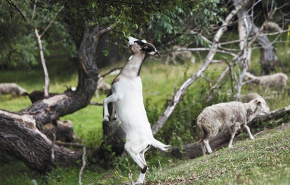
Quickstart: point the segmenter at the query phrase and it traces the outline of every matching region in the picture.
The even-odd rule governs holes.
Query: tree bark
[[[43,125],[55,121],[60,117],[74,112],[88,105],[92,96],[93,96],[96,88],[97,87],[98,75],[96,63],[96,51],[98,48],[102,36],[112,29],[110,28],[106,28],[104,29],[97,26],[93,28],[86,27],[82,42],[78,52],[80,65],[79,70],[79,79],[77,89],[76,91],[71,91],[36,102],[29,107],[16,113],[0,110],[0,150],[9,154],[19,159],[27,164],[31,169],[43,172],[51,170],[54,166],[51,157],[52,142],[42,133],[40,131]],[[55,155],[54,163],[63,166],[75,164],[77,160],[81,158],[81,153],[61,147],[55,146],[54,156]]]
[[[285,107],[284,108],[272,111],[268,114],[260,115],[257,116],[247,124],[251,129],[256,128],[261,128],[261,123],[263,122],[276,120],[280,119],[284,119],[276,124],[281,124],[285,122],[285,121],[289,121],[290,109],[290,105],[289,105]],[[179,158],[182,157],[195,158],[200,156],[203,155],[200,143],[198,142],[194,142],[196,143],[192,143],[184,145],[182,151],[176,146],[172,147],[171,154],[175,157]],[[210,139],[209,143],[211,147],[213,150],[217,150],[223,147],[227,147],[230,139],[230,131],[229,129],[225,129],[214,137]],[[239,134],[237,134],[235,140],[239,139]]]

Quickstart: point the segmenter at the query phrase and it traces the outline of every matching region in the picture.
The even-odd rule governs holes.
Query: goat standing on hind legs
[[[145,152],[149,149],[151,145],[164,151],[168,150],[170,146],[163,144],[154,138],[152,132],[150,124],[148,120],[143,101],[142,88],[142,84],[140,76],[141,65],[145,58],[146,54],[155,55],[159,53],[153,45],[144,40],[139,40],[129,36],[129,41],[128,43],[129,47],[132,52],[132,55],[127,63],[122,70],[114,79],[112,83],[112,94],[104,99],[104,121],[108,121],[110,116],[108,109],[108,103],[112,103],[113,109],[111,117],[115,116],[120,122],[121,127],[125,133],[126,137],[125,149],[140,168],[141,172],[137,181],[135,184],[139,184],[144,182],[147,166],[144,156]]]

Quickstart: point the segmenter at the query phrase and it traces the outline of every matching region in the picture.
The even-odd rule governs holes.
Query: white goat
[[[265,88],[273,88],[277,90],[281,90],[283,92],[286,87],[288,79],[288,77],[286,74],[282,73],[277,73],[269,75],[261,76],[255,76],[247,72],[245,75],[245,79],[248,80],[247,83],[251,83],[255,84],[260,85]]]
[[[13,98],[14,97],[22,95],[27,92],[27,91],[15,83],[1,83],[0,86],[0,96],[3,95],[8,94],[12,94]]]
[[[159,53],[153,45],[143,40],[139,40],[129,36],[129,47],[132,52],[132,56],[130,57],[128,62],[121,71],[114,79],[112,83],[112,95],[111,95],[104,99],[104,121],[109,121],[108,103],[112,103],[113,107],[112,113],[114,117],[115,113],[117,118],[121,123],[119,124],[125,133],[126,137],[125,149],[140,168],[141,172],[136,183],[135,184],[143,183],[147,169],[147,165],[143,154],[148,150],[151,145],[164,151],[168,150],[170,146],[163,144],[154,138],[152,132],[147,116],[143,102],[142,89],[142,84],[140,74],[141,66],[146,54],[155,55]]]
[[[206,149],[208,153],[212,153],[212,150],[209,144],[209,139],[212,137],[217,135],[217,133],[226,127],[230,127],[231,138],[228,147],[231,148],[232,144],[236,131],[243,127],[247,132],[250,138],[251,139],[255,139],[251,133],[249,128],[246,124],[254,118],[257,114],[264,112],[269,112],[269,108],[266,103],[264,99],[260,98],[256,98],[248,103],[234,102],[222,103],[206,107],[198,117],[197,120],[197,124],[201,133],[201,140],[200,140],[204,155],[205,153]]]

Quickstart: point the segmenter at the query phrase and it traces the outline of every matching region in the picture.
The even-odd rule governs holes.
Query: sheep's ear
[[[258,105],[261,105],[261,101],[260,101],[257,99],[255,99],[255,103]]]

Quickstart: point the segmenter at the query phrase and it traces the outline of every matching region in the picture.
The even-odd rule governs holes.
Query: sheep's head
[[[270,110],[268,106],[267,105],[266,101],[262,98],[256,98],[251,101],[249,102],[254,104],[256,105],[256,109],[258,113],[269,113]]]
[[[159,55],[159,53],[155,47],[150,43],[149,43],[145,40],[141,40],[134,38],[130,36],[129,38],[128,36],[129,41],[128,44],[130,49],[133,53],[137,53],[141,51],[148,53],[150,55],[157,55],[155,54]]]

